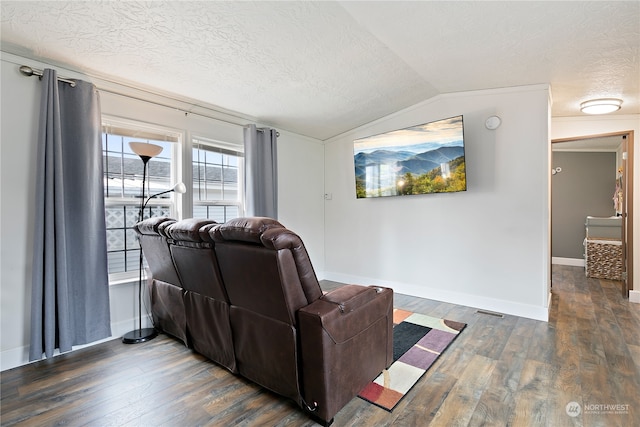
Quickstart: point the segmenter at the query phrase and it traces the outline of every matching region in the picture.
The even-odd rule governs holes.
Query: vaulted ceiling
[[[445,93],[545,83],[552,84],[553,116],[577,116],[580,102],[593,98],[612,97],[624,99],[620,114],[640,114],[640,2],[598,1],[549,2],[357,1],[286,2],[190,1],[119,2],[106,1],[36,2],[1,1],[1,46],[3,51],[40,60],[93,76],[137,86],[234,113],[267,125],[324,140],[434,96]]]

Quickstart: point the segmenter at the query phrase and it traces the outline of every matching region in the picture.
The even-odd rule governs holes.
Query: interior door
[[[558,143],[563,146],[570,146],[578,151],[583,150],[587,151],[602,148],[613,148],[618,147],[622,154],[618,166],[623,200],[619,213],[622,218],[622,242],[623,269],[622,292],[624,297],[629,298],[630,284],[633,289],[633,258],[634,254],[633,235],[633,186],[634,166],[633,162],[634,150],[634,131],[626,131],[607,134],[585,136],[553,140],[553,144]]]

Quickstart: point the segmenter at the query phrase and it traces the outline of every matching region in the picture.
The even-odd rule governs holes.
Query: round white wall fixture
[[[488,117],[485,122],[485,124],[486,128],[490,130],[494,130],[498,128],[501,124],[501,120],[499,116],[495,115]]]

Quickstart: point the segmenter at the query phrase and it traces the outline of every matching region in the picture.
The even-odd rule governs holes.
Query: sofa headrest
[[[240,241],[258,244],[262,244],[261,237],[267,230],[276,229],[284,229],[285,227],[275,219],[264,217],[245,217],[243,218],[235,218],[210,230],[210,234],[214,241],[218,242],[231,241]]]
[[[178,241],[199,242],[211,242],[212,240],[208,233],[210,229],[217,225],[216,221],[210,219],[194,218],[187,219],[184,219],[174,223],[166,229],[167,236],[172,239]]]
[[[292,231],[285,228],[280,229],[276,228],[272,228],[267,230],[261,235],[260,240],[265,247],[276,250],[285,249],[296,250],[304,246],[299,236]]]
[[[164,235],[164,231],[166,227],[174,223],[175,223],[175,219],[170,218],[166,217],[152,217],[135,224],[134,228],[136,232],[142,235]]]

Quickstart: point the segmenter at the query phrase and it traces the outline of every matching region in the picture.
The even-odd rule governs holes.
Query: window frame
[[[245,210],[244,177],[245,166],[244,155],[244,147],[241,145],[214,139],[197,134],[194,134],[189,136],[189,174],[192,175],[194,160],[192,154],[194,149],[198,148],[197,145],[202,145],[210,147],[218,148],[222,154],[235,155],[238,159],[237,174],[238,172],[237,185],[238,199],[234,200],[227,200],[223,199],[208,201],[196,201],[194,195],[195,190],[193,185],[194,177],[190,175],[190,185],[187,186],[188,189],[186,194],[189,195],[191,216],[193,216],[193,210],[195,206],[236,206],[238,210],[238,217],[244,216]]]
[[[101,134],[109,134],[125,136],[143,141],[151,140],[160,141],[164,140],[171,143],[171,160],[169,184],[168,189],[177,182],[183,181],[181,177],[184,163],[183,154],[184,136],[183,132],[169,127],[156,125],[141,121],[111,116],[103,114],[101,118],[102,125]],[[181,218],[183,210],[183,195],[173,192],[168,197],[159,199],[153,198],[147,203],[146,209],[154,207],[168,206],[172,218]],[[119,197],[106,197],[105,191],[104,203],[106,208],[116,206],[134,206],[139,210],[141,198]],[[109,284],[127,283],[138,279],[140,271],[136,270],[109,273]],[[123,251],[127,251],[126,243]],[[125,230],[127,229],[125,216]]]

